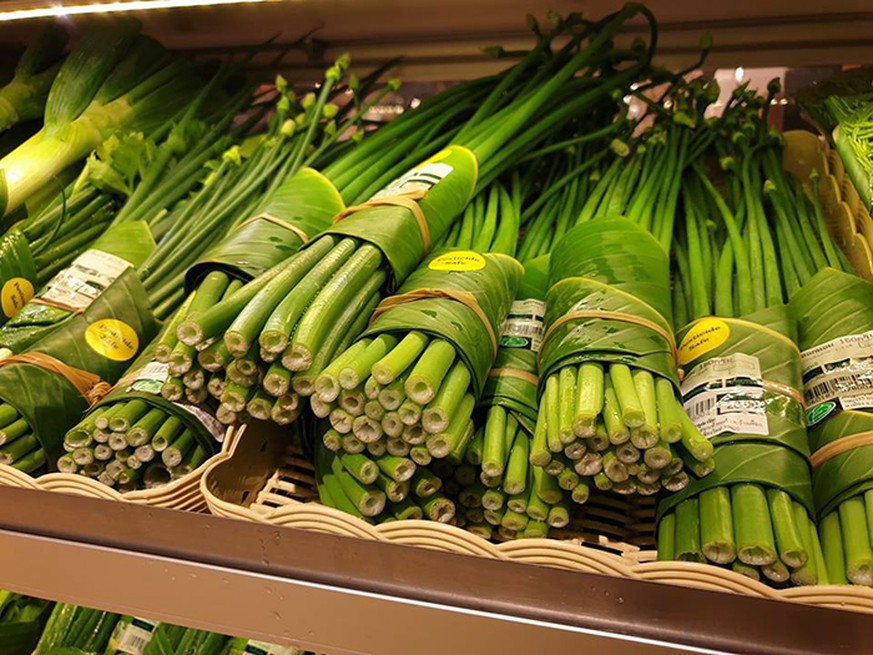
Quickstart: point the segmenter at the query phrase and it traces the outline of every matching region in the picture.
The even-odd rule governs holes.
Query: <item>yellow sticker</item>
[[[441,161],[447,158],[451,155],[453,151],[451,147],[448,147],[436,153],[422,163],[415,167],[417,169],[427,165],[427,164]]]
[[[730,328],[724,321],[714,318],[708,318],[697,321],[686,334],[679,345],[679,365],[686,365],[706,353],[711,351],[726,342],[730,335]]]
[[[486,264],[486,259],[481,254],[471,251],[458,251],[444,254],[437,257],[429,263],[429,269],[437,271],[474,271],[483,269]]]
[[[88,327],[85,333],[86,342],[94,351],[113,361],[126,361],[132,359],[138,350],[138,334],[127,324],[117,319],[104,319],[95,322]]]
[[[10,278],[4,285],[0,294],[0,302],[4,314],[10,318],[16,315],[23,307],[34,295],[34,288],[31,282],[25,278],[21,277]]]

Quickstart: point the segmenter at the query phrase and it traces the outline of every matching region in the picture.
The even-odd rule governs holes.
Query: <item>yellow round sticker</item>
[[[34,295],[34,288],[32,283],[24,277],[16,277],[10,279],[4,284],[0,293],[0,302],[4,314],[10,318],[16,315],[23,307]]]
[[[132,359],[138,350],[138,334],[127,324],[117,319],[105,319],[94,322],[86,329],[85,338],[88,345],[96,352],[113,361],[126,361]]]
[[[712,318],[700,319],[686,334],[679,345],[679,365],[686,365],[704,354],[713,350],[727,341],[730,335],[730,328],[723,320]]]
[[[444,254],[437,257],[429,263],[429,269],[437,271],[474,271],[483,269],[486,264],[486,259],[481,254],[471,251],[458,251]]]

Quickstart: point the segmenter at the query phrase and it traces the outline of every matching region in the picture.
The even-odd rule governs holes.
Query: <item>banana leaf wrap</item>
[[[332,218],[344,209],[342,198],[333,184],[320,173],[310,168],[303,168],[282,185],[254,212],[253,217],[240,225],[186,272],[186,288],[190,293],[211,270],[223,270],[242,281],[249,281],[295,253],[313,237],[330,226]]]
[[[702,478],[691,477],[690,483],[681,492],[662,495],[657,508],[657,521],[683,501],[694,497],[706,490],[722,486],[730,486],[740,483],[754,483],[783,490],[805,507],[811,516],[815,516],[812,487],[810,481],[808,460],[793,449],[754,442],[734,442],[715,448],[715,471]]]
[[[727,405],[741,405],[741,410],[751,406],[751,432],[723,431],[710,437],[715,446],[732,443],[750,441],[792,448],[804,457],[809,457],[809,446],[805,426],[799,350],[796,345],[796,325],[788,307],[782,304],[739,318],[704,318],[692,323],[679,332],[679,360],[687,375],[682,384],[683,398],[686,405],[714,393],[719,393],[718,405],[725,411]],[[712,369],[700,378],[705,383],[699,386],[695,381],[704,368]],[[746,369],[750,366],[758,371],[751,373]],[[707,437],[707,431],[698,425]]]
[[[0,324],[4,323],[19,312],[33,296],[35,286],[37,282],[37,273],[33,256],[30,246],[24,234],[17,229],[13,228],[5,233],[0,240],[0,310]]]
[[[634,224],[622,218],[604,218],[579,225],[568,232],[552,251],[550,266],[550,287],[546,296],[546,336],[540,355],[540,387],[547,377],[564,366],[590,361],[621,363],[644,369],[668,379],[679,389],[672,329],[672,314],[668,257],[655,238]],[[605,314],[572,318],[576,312]],[[604,313],[627,317],[623,321]]]
[[[369,328],[364,332],[363,337],[395,332],[402,333],[417,330],[445,340],[452,344],[470,371],[475,396],[479,398],[496,354],[495,343],[500,327],[510,308],[523,273],[523,266],[512,257],[493,253],[482,254],[461,250],[446,250],[436,254],[409,276],[396,295],[383,301],[381,314],[379,307]],[[459,292],[466,295],[477,304],[490,327],[489,331],[479,314],[463,302],[445,297],[437,297],[440,292]]]
[[[85,252],[75,259],[69,267],[60,272],[0,330],[0,348],[6,348],[15,353],[23,352],[80,312],[124,270],[141,265],[156,245],[145,222],[137,221],[111,227]]]
[[[416,269],[429,250],[425,241],[424,232],[412,210],[406,207],[387,204],[369,205],[400,196],[417,203],[426,224],[430,242],[437,243],[473,196],[478,176],[478,163],[472,151],[459,146],[450,146],[417,166],[390,184],[363,205],[347,209],[325,233],[353,237],[373,245],[381,250],[391,267],[391,278],[388,285],[391,292]]]
[[[211,397],[196,406],[186,402],[174,402],[164,399],[160,392],[162,384],[169,378],[168,365],[155,361],[154,354],[160,338],[155,338],[143,351],[112,389],[93,409],[133,399],[140,399],[151,407],[160,409],[181,420],[185,428],[190,429],[198,444],[210,455],[214,454],[222,441],[226,430],[214,417],[219,404]]]
[[[810,446],[813,456],[813,484],[818,515],[824,517],[845,500],[873,487],[873,443],[864,444],[855,440],[867,434],[867,442],[873,442],[873,407],[870,402],[873,395],[873,284],[853,275],[826,268],[817,274],[791,298],[791,307],[798,321],[800,337],[799,345],[804,355],[804,380],[807,385],[807,418]],[[850,380],[850,385],[830,385],[837,388],[837,393],[823,396],[816,391],[821,387],[821,360],[840,359],[835,365],[825,367],[832,380]],[[851,437],[857,446],[826,457],[821,456],[835,447],[837,441]]]
[[[76,315],[50,334],[34,344],[27,353],[42,353],[60,360],[69,366],[92,374],[111,384],[119,378],[139,352],[157,333],[158,325],[150,310],[146,292],[134,271],[128,268],[81,314]],[[51,466],[63,452],[63,439],[66,431],[79,420],[88,407],[88,402],[70,381],[58,373],[46,370],[29,363],[16,362],[0,367],[0,399],[14,406],[26,420],[45,451]]]
[[[480,405],[485,406],[500,405],[513,413],[522,425],[532,432],[535,424],[538,410],[537,393],[537,356],[542,337],[545,306],[544,300],[547,284],[548,256],[528,262],[525,266],[525,274],[521,281],[516,297],[500,330],[500,345],[493,365],[485,382]]]

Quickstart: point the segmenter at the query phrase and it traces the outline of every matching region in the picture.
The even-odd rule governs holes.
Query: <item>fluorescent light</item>
[[[24,9],[5,11],[0,11],[0,22],[14,21],[31,19],[91,14],[127,12],[174,8],[267,2],[276,0],[131,0],[125,1],[62,6],[62,5],[46,6]]]

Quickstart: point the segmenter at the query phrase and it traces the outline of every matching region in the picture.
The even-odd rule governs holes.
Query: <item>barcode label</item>
[[[128,388],[128,391],[137,391],[146,393],[159,394],[162,387],[169,377],[169,364],[152,361],[137,372],[134,380]]]
[[[544,330],[545,303],[536,299],[515,300],[511,306],[509,313],[501,326],[500,333],[501,337],[500,346],[510,348],[526,348],[536,353],[540,351]]]
[[[119,653],[124,653],[128,655],[142,655],[152,638],[153,633],[158,624],[141,619],[135,618],[129,623],[122,621],[118,623],[110,639],[109,646]]]
[[[132,264],[128,261],[114,255],[98,250],[88,250],[75,259],[68,267],[57,274],[48,282],[44,291],[39,294],[38,298],[66,307],[73,311],[80,311],[85,309],[113,282]]]
[[[873,330],[867,332],[838,338],[801,352],[805,397],[808,407],[808,424],[813,425],[834,411],[841,409],[860,409],[873,408]]]
[[[213,437],[219,443],[223,443],[227,428],[222,424],[209,412],[198,406],[188,403],[174,403],[175,405],[196,417],[199,421]]]
[[[417,191],[428,191],[450,174],[454,170],[453,166],[444,163],[430,162],[416,168],[406,173],[392,182],[386,187],[372,196],[371,201]]]
[[[760,363],[756,357],[738,353],[727,357],[710,359],[694,367],[681,385],[684,409],[704,437],[711,438],[724,433],[756,434],[766,436],[769,432]]]

